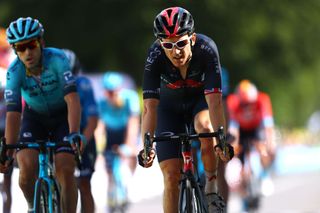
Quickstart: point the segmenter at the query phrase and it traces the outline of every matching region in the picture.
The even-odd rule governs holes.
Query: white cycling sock
[[[216,170],[212,172],[206,171],[205,172],[206,178],[205,193],[207,194],[212,193],[216,193],[218,192],[217,177],[217,170]]]

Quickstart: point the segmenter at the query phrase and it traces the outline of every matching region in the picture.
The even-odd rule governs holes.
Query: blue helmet
[[[112,71],[109,71],[105,73],[103,79],[103,85],[104,89],[109,90],[115,90],[121,88],[124,82],[124,77],[120,73]]]
[[[36,19],[30,18],[32,17],[28,17],[26,18],[20,18],[10,23],[9,27],[7,29],[6,33],[8,42],[11,44],[32,38],[38,37],[42,37],[44,32],[44,30],[40,22]]]

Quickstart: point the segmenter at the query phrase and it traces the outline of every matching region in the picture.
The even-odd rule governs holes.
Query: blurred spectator
[[[135,90],[125,88],[125,79],[122,73],[112,71],[108,71],[103,76],[104,98],[99,103],[99,108],[100,118],[103,124],[106,135],[106,144],[104,152],[104,156],[106,161],[106,168],[108,176],[108,186],[112,186],[116,183],[113,182],[112,166],[116,155],[120,155],[122,163],[126,163],[129,167],[132,174],[134,173],[137,162],[136,158],[140,118],[140,108],[138,95]],[[112,195],[111,187],[108,187],[108,197]],[[125,197],[123,202],[127,202],[127,197]]]
[[[77,89],[79,94],[81,106],[82,107],[81,120],[80,128],[81,132],[86,138],[88,142],[82,155],[82,163],[80,173],[78,179],[78,186],[80,191],[81,207],[81,213],[90,213],[94,212],[94,205],[95,207],[93,196],[91,190],[91,185],[90,181],[93,174],[97,154],[96,149],[96,144],[94,136],[94,130],[96,129],[98,120],[98,114],[97,105],[95,100],[93,91],[90,80],[86,77],[80,74],[81,70],[81,66],[79,61],[76,55],[72,50],[64,49],[64,51],[69,60],[71,69],[73,74],[77,77],[76,80]]]

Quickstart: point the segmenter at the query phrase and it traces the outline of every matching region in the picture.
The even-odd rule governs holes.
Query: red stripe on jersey
[[[214,88],[210,89],[205,89],[204,92],[205,95],[213,93],[222,93],[222,89],[220,88]]]

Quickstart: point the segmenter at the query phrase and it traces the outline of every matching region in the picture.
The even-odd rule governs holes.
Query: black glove
[[[154,149],[150,149],[152,150],[148,153],[147,160],[148,161],[145,161],[144,152],[144,150],[141,150],[138,155],[137,158],[138,156],[138,161],[139,165],[145,168],[148,168],[152,166],[154,159],[156,155],[155,151]]]
[[[234,150],[233,145],[232,147],[229,143],[225,143],[225,152],[226,157],[230,160],[234,157]],[[213,148],[217,149],[215,148],[221,148],[219,149],[224,150],[223,147],[224,146],[220,143],[218,144]]]

